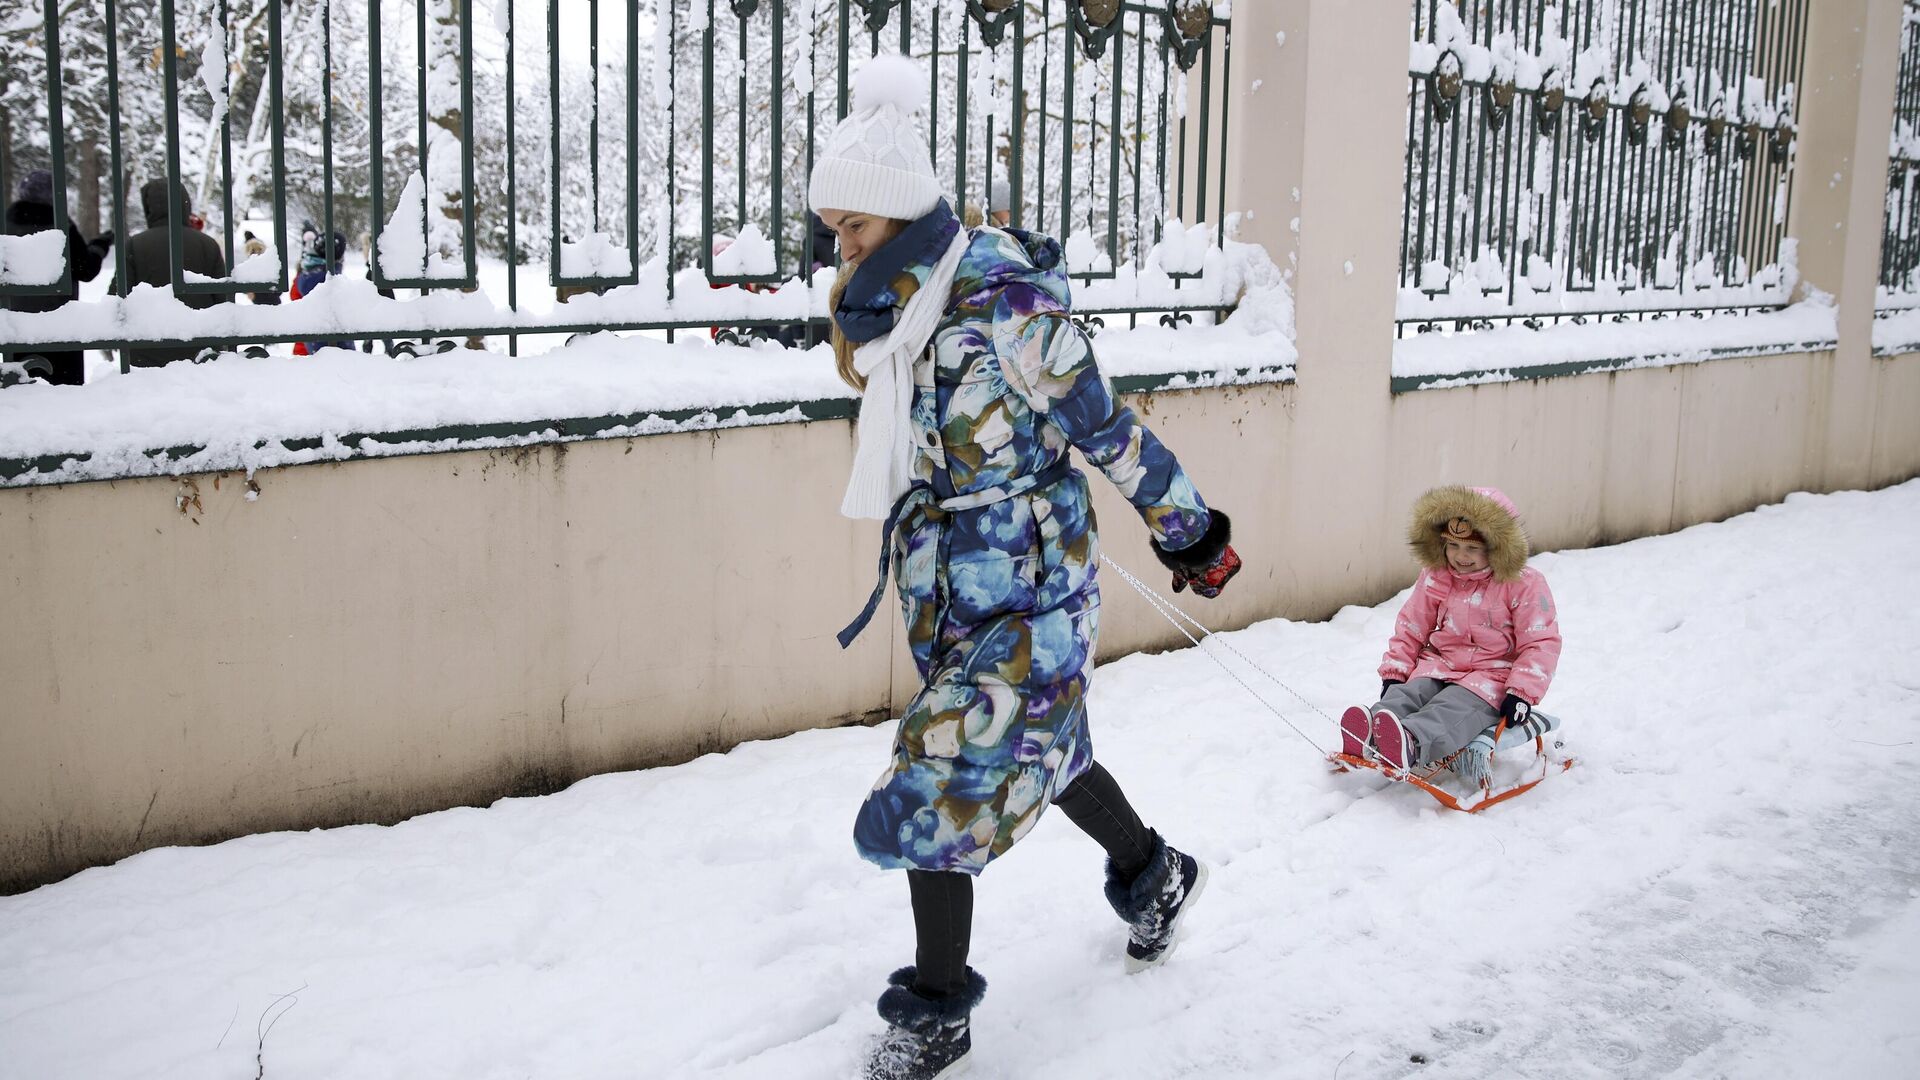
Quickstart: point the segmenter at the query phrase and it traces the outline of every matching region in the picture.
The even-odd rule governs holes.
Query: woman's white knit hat
[[[810,178],[809,203],[813,210],[833,209],[912,221],[933,210],[941,197],[924,134],[914,116],[927,105],[928,77],[919,64],[903,56],[883,54],[866,61],[851,82],[851,111],[830,133]]]

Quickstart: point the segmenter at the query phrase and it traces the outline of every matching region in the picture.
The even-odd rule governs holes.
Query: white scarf
[[[910,438],[914,364],[928,344],[945,313],[956,269],[971,240],[967,229],[958,231],[946,252],[905,305],[893,328],[885,335],[856,347],[854,369],[866,379],[857,426],[858,442],[853,467],[841,509],[844,516],[885,520],[900,496],[912,485],[914,448]]]

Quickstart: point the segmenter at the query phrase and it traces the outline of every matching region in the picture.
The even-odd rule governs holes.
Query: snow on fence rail
[[[0,488],[128,477],[258,469],[303,463],[846,418],[854,415],[854,395],[836,376],[828,348],[717,347],[703,334],[688,334],[677,343],[598,332],[536,357],[460,351],[401,359],[329,347],[309,357],[227,355],[212,363],[137,370],[78,389],[26,384],[0,393]],[[1292,300],[1279,272],[1260,246],[1229,241],[1222,266],[1207,268],[1244,284],[1244,300],[1223,323],[1205,315],[1188,328],[1171,319],[1125,331],[1096,314],[1081,316],[1098,338],[1103,370],[1121,393],[1292,381],[1294,369]],[[409,306],[380,298],[369,281],[344,277],[321,287],[310,308]],[[805,304],[802,286],[792,285],[771,295],[742,294],[764,304]],[[686,289],[680,299],[718,309],[732,290]],[[581,300],[591,304],[644,303],[626,296],[631,286]],[[419,303],[487,304],[483,297],[446,292]],[[272,317],[272,310],[222,304],[235,316]],[[173,303],[163,290],[141,289],[126,304],[144,298]]]
[[[31,0],[0,40],[0,187],[39,167],[53,171],[56,233],[72,219],[114,238],[112,299],[44,314],[6,312],[0,342],[46,350],[174,340],[195,347],[308,339],[502,335],[513,352],[522,331],[735,326],[769,335],[800,322],[814,339],[824,330],[814,282],[832,247],[803,204],[815,139],[847,110],[849,73],[875,51],[904,51],[926,62],[933,90],[927,129],[937,171],[962,209],[1006,211],[1008,223],[1062,239],[1085,312],[1137,314],[1230,308],[1238,298],[1224,267],[1227,86],[1232,73],[1228,9],[1199,0],[648,0],[535,5],[506,0],[285,0],[104,0],[100,11]],[[156,178],[192,200],[231,268],[250,230],[268,249],[225,278],[193,273],[180,255],[192,225],[176,212],[166,224],[167,283],[154,295],[128,278],[133,192]],[[0,247],[0,295],[66,293],[71,270],[26,237]],[[524,305],[517,273],[508,273],[504,307],[484,298],[478,267],[547,262],[549,294]],[[196,307],[213,297],[273,300],[301,277],[299,303]],[[78,213],[68,213],[69,179],[78,179]]]
[[[1535,330],[1562,323],[1615,322],[1688,314],[1758,312],[1786,306],[1796,283],[1792,244],[1785,235],[1796,134],[1796,98],[1809,0],[1562,0],[1552,3],[1491,3],[1458,8],[1451,0],[1414,0],[1398,321],[1400,334],[1482,331],[1517,322]]]

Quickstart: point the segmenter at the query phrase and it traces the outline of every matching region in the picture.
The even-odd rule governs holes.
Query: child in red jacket
[[[1351,709],[1342,720],[1343,752],[1358,757],[1370,751],[1391,768],[1404,770],[1440,762],[1459,751],[1493,742],[1475,737],[1505,721],[1510,727],[1525,723],[1546,693],[1562,649],[1553,599],[1543,574],[1527,565],[1529,545],[1513,504],[1497,489],[1450,486],[1427,491],[1415,504],[1407,540],[1424,567],[1396,620],[1395,630],[1380,666],[1381,698],[1370,710]],[[1486,779],[1486,752],[1461,754],[1452,767],[1462,778],[1477,784]]]

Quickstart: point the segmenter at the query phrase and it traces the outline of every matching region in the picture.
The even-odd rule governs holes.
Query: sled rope
[[[1103,552],[1099,558],[1105,565],[1118,574],[1194,645],[1213,659],[1229,676],[1320,755],[1325,756],[1328,752],[1257,691],[1205,643],[1216,642],[1220,647],[1300,701],[1334,727],[1338,726],[1336,721],[1298,692],[1235,649],[1210,630],[1162,596]],[[1198,630],[1203,637],[1197,639],[1181,620]]]

